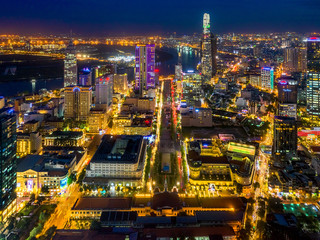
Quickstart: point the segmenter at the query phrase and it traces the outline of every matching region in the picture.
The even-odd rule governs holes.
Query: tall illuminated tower
[[[201,42],[201,65],[202,73],[203,77],[207,80],[209,80],[216,74],[217,68],[216,57],[217,51],[217,47],[216,40],[215,36],[211,33],[210,28],[210,15],[206,12],[203,17],[203,34]]]
[[[261,70],[261,87],[269,90],[273,90],[274,88],[274,68],[272,67],[262,67]]]
[[[72,40],[70,40],[69,44],[66,49],[65,53],[64,68],[64,87],[75,85],[77,85],[77,67],[76,50]]]
[[[15,212],[16,206],[16,196],[15,192],[16,184],[16,139],[16,117],[13,113],[12,109],[4,108],[0,110],[0,129],[1,133],[0,138],[0,145],[1,149],[0,154],[0,184],[1,188],[0,195],[0,221],[5,222],[10,215]]]
[[[307,68],[308,72],[307,79],[307,111],[311,116],[315,117],[319,117],[320,115],[320,37],[309,37],[307,40]]]
[[[107,111],[110,111],[112,108],[112,104],[114,76],[113,74],[109,74],[96,78],[96,88],[95,90],[96,98],[95,100],[96,106],[100,106],[102,107],[104,106]]]
[[[139,96],[143,96],[144,92],[150,88],[154,88],[155,86],[155,45],[153,44],[148,44],[146,45],[137,45],[135,51],[135,89],[140,91],[139,92]]]
[[[69,87],[65,87],[65,108],[64,117],[67,119],[74,119],[78,121],[86,121],[89,115],[92,101],[92,87],[90,86],[67,86]]]

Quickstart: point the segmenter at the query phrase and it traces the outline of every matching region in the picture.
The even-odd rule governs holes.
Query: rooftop
[[[143,136],[137,135],[120,135],[116,136],[110,135],[104,135],[101,141],[101,143],[98,149],[92,158],[91,162],[101,162],[99,161],[108,162],[133,163],[138,161],[139,154],[141,150],[141,147],[144,141]],[[142,146],[145,147],[145,145]]]
[[[177,209],[181,209],[182,207],[182,203],[180,199],[178,194],[173,192],[160,192],[162,193],[158,193],[154,194],[151,205],[152,209],[155,209],[168,207]]]
[[[76,202],[74,206],[73,205],[72,210],[97,209],[109,210],[126,209],[130,209],[132,200],[131,198],[104,198],[88,197],[86,198],[79,198]]]
[[[54,131],[53,133],[45,137],[56,138],[79,138],[83,137],[83,132],[79,131]]]
[[[201,198],[200,201],[203,208],[232,208],[236,210],[242,209],[245,208],[246,205],[242,199],[243,198],[233,197],[216,197],[212,198]]]

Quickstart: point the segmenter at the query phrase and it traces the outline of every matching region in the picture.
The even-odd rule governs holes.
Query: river
[[[63,78],[56,78],[54,79],[37,79],[34,81],[27,80],[22,81],[0,82],[0,96],[13,96],[24,93],[37,93],[39,90],[44,88],[50,90],[58,89],[63,87]],[[195,50],[187,49],[168,48],[164,48],[160,50],[170,53],[172,56],[172,58],[156,63],[156,68],[159,69],[159,75],[169,75],[174,74],[175,69],[175,65],[179,62],[183,65],[183,71],[194,70],[196,69],[196,67],[200,60],[199,53],[194,51]]]

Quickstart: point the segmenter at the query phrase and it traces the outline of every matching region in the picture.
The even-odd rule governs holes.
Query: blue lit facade
[[[273,90],[274,88],[274,71],[273,67],[265,67],[261,68],[261,87],[265,89]]]

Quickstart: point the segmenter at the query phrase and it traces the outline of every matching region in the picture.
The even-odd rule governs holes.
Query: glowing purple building
[[[135,51],[135,89],[139,90],[139,94],[142,96],[146,90],[150,88],[154,88],[155,86],[155,45],[153,44],[148,44],[146,45],[137,45]]]

